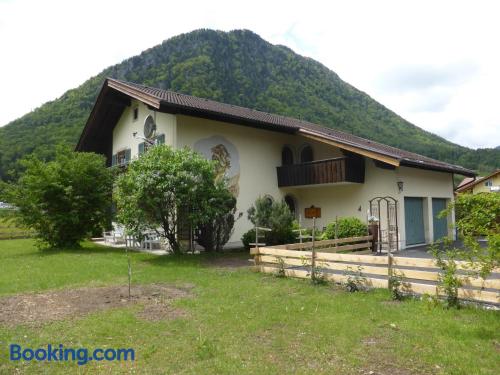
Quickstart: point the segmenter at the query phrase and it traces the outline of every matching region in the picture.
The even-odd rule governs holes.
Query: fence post
[[[260,262],[259,246],[261,245],[265,246],[267,244],[263,243],[259,243],[259,237],[260,239],[259,233],[259,229],[265,232],[266,231],[271,231],[271,229],[264,227],[259,227],[256,223],[254,227],[255,231],[255,243],[251,243],[248,245],[255,246],[254,257],[254,262],[257,266]],[[252,248],[251,251],[252,253]]]
[[[388,255],[388,287],[389,291],[392,291],[392,286],[393,268],[393,256],[389,248]]]
[[[315,278],[315,260],[316,256],[315,243],[315,230],[316,218],[314,215],[313,219],[312,238],[312,243],[311,262],[311,278],[314,282]]]
[[[335,222],[335,240],[336,240],[335,245],[336,249],[338,246],[338,241],[337,243],[338,237],[338,215],[336,215]]]

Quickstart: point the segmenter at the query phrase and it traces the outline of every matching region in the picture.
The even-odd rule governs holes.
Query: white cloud
[[[459,143],[473,147],[500,145],[500,113],[496,110],[498,98],[496,88],[500,86],[500,54],[496,48],[500,27],[496,16],[499,12],[495,1],[462,2],[458,1],[329,1],[289,1],[285,2],[259,1],[246,2],[228,1],[196,1],[184,2],[113,0],[104,1],[0,0],[0,44],[3,48],[0,63],[1,103],[0,124],[4,124],[85,81],[105,68],[155,45],[172,36],[199,28],[211,28],[225,30],[248,28],[271,42],[287,45],[298,53],[314,58],[339,74],[342,78],[417,125]]]

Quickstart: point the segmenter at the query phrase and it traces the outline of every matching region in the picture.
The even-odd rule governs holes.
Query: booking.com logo
[[[90,361],[135,361],[135,353],[134,349],[128,348],[129,349],[120,348],[116,349],[112,348],[103,349],[97,348],[91,351],[86,348],[66,348],[61,344],[58,346],[47,345],[47,347],[42,347],[34,349],[30,348],[23,348],[17,344],[10,344],[9,351],[11,361],[40,361],[57,362],[76,361],[78,365],[84,365]]]

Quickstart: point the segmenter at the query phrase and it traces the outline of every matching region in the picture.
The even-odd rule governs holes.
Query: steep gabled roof
[[[499,169],[484,177],[479,178],[475,180],[470,181],[466,183],[463,183],[464,181],[457,187],[456,192],[461,192],[466,191],[483,182],[495,176],[500,174],[500,169]]]
[[[474,172],[463,167],[443,162],[417,154],[369,140],[350,134],[301,120],[201,98],[114,79],[108,78],[105,82],[95,106],[90,116],[77,146],[77,150],[94,150],[88,145],[87,138],[98,132],[98,125],[99,112],[105,100],[106,93],[113,93],[121,104],[124,100],[123,94],[127,97],[136,99],[159,111],[183,114],[261,128],[272,131],[277,131],[298,134],[348,150],[396,166],[401,165],[461,174],[468,176],[475,176]],[[109,121],[105,124],[109,126]]]

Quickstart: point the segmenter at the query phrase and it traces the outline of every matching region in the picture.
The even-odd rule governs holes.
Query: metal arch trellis
[[[383,197],[376,197],[369,200],[370,210],[370,216],[375,216],[378,220],[378,233],[377,252],[381,253],[384,247],[389,253],[399,251],[399,240],[398,217],[398,202],[395,198],[388,196]],[[384,203],[386,210],[386,221],[385,219],[386,226],[384,230],[382,215],[382,211]]]

